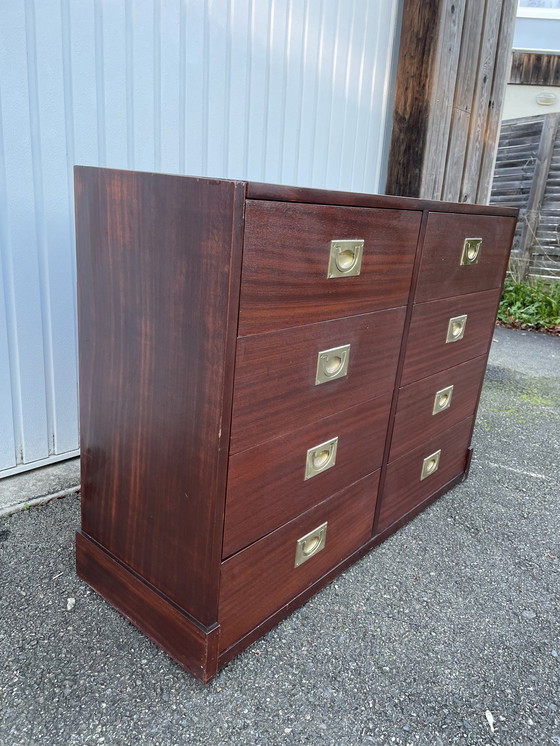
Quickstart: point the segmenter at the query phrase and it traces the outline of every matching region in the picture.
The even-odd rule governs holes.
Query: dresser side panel
[[[223,515],[239,285],[244,183],[78,167],[76,173],[82,483],[82,529],[128,566],[206,626],[215,623]]]

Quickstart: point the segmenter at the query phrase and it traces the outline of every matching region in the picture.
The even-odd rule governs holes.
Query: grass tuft
[[[541,281],[535,283],[506,280],[498,312],[498,321],[506,325],[555,332],[560,326],[560,283],[546,284]]]

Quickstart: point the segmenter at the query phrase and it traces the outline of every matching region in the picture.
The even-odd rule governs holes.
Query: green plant
[[[546,285],[541,281],[533,282],[517,282],[513,280],[506,280],[502,297],[498,311],[498,321],[509,324],[521,324],[546,328],[560,325],[560,283],[556,282]]]

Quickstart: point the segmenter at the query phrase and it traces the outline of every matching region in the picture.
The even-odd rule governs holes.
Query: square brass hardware
[[[360,275],[363,252],[364,240],[358,239],[353,240],[334,240],[330,242],[330,248],[327,278],[333,278],[355,276]]]
[[[318,352],[315,385],[343,377],[347,375],[350,350],[350,344],[345,345]]]
[[[434,415],[445,410],[450,407],[454,387],[455,386],[451,385],[436,392],[434,400],[433,409],[432,414]]]
[[[449,319],[447,334],[446,339],[446,343],[455,342],[461,340],[464,336],[467,319],[467,314],[454,317]]]
[[[318,553],[325,547],[327,527],[328,522],[326,522],[296,541],[295,567],[299,566]]]
[[[309,479],[321,473],[334,466],[336,462],[336,458],[338,442],[338,436],[333,438],[307,450],[305,474],[304,480]]]
[[[477,264],[480,258],[482,238],[466,238],[464,242],[461,258],[460,265],[472,265]]]
[[[423,461],[422,469],[420,479],[421,481],[434,473],[438,470],[441,453],[441,448],[439,450],[430,455],[426,457]]]

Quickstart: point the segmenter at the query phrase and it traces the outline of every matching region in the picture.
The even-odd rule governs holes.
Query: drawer
[[[230,457],[223,548],[223,557],[229,556],[357,480],[371,473],[381,466],[392,396],[388,395],[355,406],[286,435]],[[313,459],[317,459],[317,468],[313,469]]]
[[[223,651],[333,568],[368,540],[371,535],[379,477],[379,472],[375,472],[268,535],[222,563],[220,598],[219,602],[220,650]],[[325,546],[296,567],[296,551],[302,559],[303,551],[312,551],[315,537],[320,541],[320,536],[311,534],[305,543],[298,541],[326,523]]]
[[[405,305],[408,297],[421,216],[420,212],[388,209],[362,208],[247,200],[240,301],[239,336]],[[342,242],[363,239],[363,251],[359,276],[351,273],[357,270],[353,263],[353,242],[346,250],[341,243],[340,255],[333,256],[331,269],[341,266],[342,276],[328,277],[331,255],[331,242]]]
[[[490,343],[501,293],[499,289],[414,305],[406,349],[402,379],[404,385],[486,353]],[[457,320],[457,338],[447,341],[454,318]]]
[[[393,461],[443,431],[469,416],[474,414],[484,374],[486,362],[486,354],[472,360],[411,384],[400,389],[394,423],[389,461]]]
[[[230,448],[230,453],[235,453],[292,431],[300,423],[316,421],[360,403],[391,392],[394,384],[404,320],[405,308],[400,308],[237,339],[237,349]],[[339,377],[332,377],[321,383],[316,383],[320,353],[349,345],[346,374]],[[328,363],[338,356],[333,355],[323,359]]]
[[[394,461],[388,466],[376,532],[380,532],[404,516],[427,499],[440,488],[464,471],[474,418],[469,417],[409,453]],[[429,473],[429,465],[432,461],[431,457],[440,450],[439,459],[436,463],[436,468]]]
[[[418,302],[481,291],[501,286],[509,254],[515,222],[513,218],[489,216],[429,213],[415,298]]]

